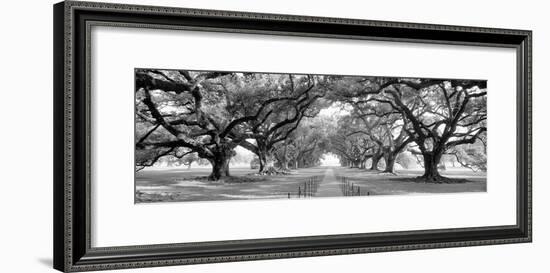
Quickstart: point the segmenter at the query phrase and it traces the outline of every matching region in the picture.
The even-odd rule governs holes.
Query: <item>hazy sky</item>
[[[335,155],[331,153],[326,153],[328,154],[324,154],[322,159],[321,160],[321,166],[340,166],[340,164],[339,160]]]

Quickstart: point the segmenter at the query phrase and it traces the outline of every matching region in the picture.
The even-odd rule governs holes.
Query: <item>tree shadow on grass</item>
[[[237,184],[238,183],[252,183],[263,182],[267,180],[268,179],[264,176],[231,176],[223,178],[223,179],[225,183]]]
[[[475,183],[475,181],[470,180],[462,178],[453,178],[441,176],[436,180],[429,180],[425,178],[420,176],[421,177],[405,177],[389,178],[388,176],[388,180],[399,182],[411,182],[416,183],[437,184],[456,184],[471,183]]]
[[[209,176],[197,176],[199,177],[194,177],[177,179],[174,181],[178,182],[193,181],[198,181],[213,184],[230,184],[251,183],[262,182],[267,180],[267,178],[266,177],[258,176],[231,176],[220,178],[221,179],[215,181],[209,180]]]

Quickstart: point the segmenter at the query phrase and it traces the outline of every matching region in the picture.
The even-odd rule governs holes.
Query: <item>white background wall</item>
[[[424,0],[406,1],[389,0],[379,1],[354,1],[350,0],[328,1],[283,0],[257,1],[233,0],[204,1],[195,0],[185,1],[167,0],[121,1],[117,2],[137,3],[215,9],[341,17],[509,28],[530,29],[534,31],[534,106],[533,166],[534,196],[534,242],[530,244],[490,246],[386,253],[261,261],[131,270],[125,272],[366,272],[519,272],[547,272],[550,267],[545,259],[550,251],[549,187],[546,169],[548,168],[547,155],[550,151],[546,142],[550,132],[546,124],[550,109],[546,104],[550,98],[545,79],[550,72],[550,32],[547,6],[544,1],[447,1]],[[52,1],[13,1],[1,4],[0,82],[0,272],[51,272],[52,234],[52,68]]]

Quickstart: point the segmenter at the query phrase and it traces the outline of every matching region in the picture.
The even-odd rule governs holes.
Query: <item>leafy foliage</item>
[[[136,119],[136,171],[160,161],[190,166],[193,162],[208,163],[213,167],[210,179],[216,180],[229,175],[229,161],[240,162],[253,160],[234,152],[240,146],[256,155],[259,173],[272,173],[274,168],[285,169],[319,165],[324,153],[332,152],[337,155],[344,166],[366,168],[366,161],[372,161],[371,168],[376,170],[383,159],[384,171],[392,173],[396,162],[406,168],[415,165],[413,159],[418,159],[425,170],[423,177],[428,181],[438,182],[442,179],[437,168],[443,156],[451,156],[462,166],[477,171],[486,171],[486,81],[379,77],[338,76],[297,74],[243,73],[232,72],[138,69],[136,73],[135,107]]]

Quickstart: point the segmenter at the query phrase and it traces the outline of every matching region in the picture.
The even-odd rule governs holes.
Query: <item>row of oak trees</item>
[[[454,154],[460,161],[467,153],[458,148],[477,143],[486,144],[486,81],[380,77],[291,74],[248,73],[204,71],[138,69],[135,71],[136,159],[136,170],[151,166],[161,158],[168,156],[179,158],[190,156],[209,162],[213,169],[208,179],[217,180],[230,175],[229,163],[238,145],[256,154],[260,165],[259,172],[263,174],[276,174],[289,168],[305,167],[319,164],[323,154],[331,152],[337,155],[344,166],[364,167],[368,158],[374,167],[381,158],[385,161],[385,171],[392,173],[397,156],[406,150],[419,157],[425,170],[422,180],[438,182],[443,179],[437,167],[443,155]]]

